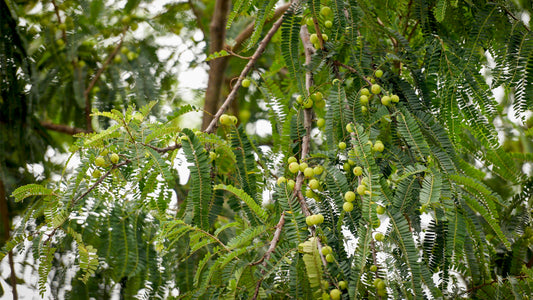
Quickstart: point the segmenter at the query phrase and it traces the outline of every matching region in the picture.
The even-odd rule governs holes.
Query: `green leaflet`
[[[258,205],[256,201],[249,195],[241,189],[236,188],[230,185],[219,184],[219,185],[214,186],[214,189],[224,190],[229,192],[235,195],[249,207],[251,211],[253,211],[258,218],[264,223],[267,221],[268,215],[266,211],[262,209],[260,205]]]
[[[53,190],[46,188],[41,185],[37,184],[30,184],[18,188],[14,191],[12,195],[15,199],[15,202],[19,202],[25,199],[26,198],[36,196],[55,196]]]
[[[187,135],[187,139],[182,139],[182,143],[183,149],[188,161],[193,164],[188,167],[191,172],[190,182],[191,189],[188,195],[186,210],[188,214],[186,218],[191,219],[192,222],[201,228],[205,229],[209,228],[209,206],[212,199],[213,188],[211,183],[209,159],[207,153],[192,131],[188,130],[183,130]]]

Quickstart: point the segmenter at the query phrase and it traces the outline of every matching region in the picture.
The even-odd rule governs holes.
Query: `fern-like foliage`
[[[122,109],[93,110],[93,115],[110,125],[94,133],[80,134],[72,149],[81,159],[73,175],[63,176],[59,184],[32,184],[17,188],[11,195],[16,202],[34,201],[0,255],[22,248],[26,239],[36,238],[31,250],[38,263],[40,295],[60,282],[73,287],[68,297],[104,298],[117,289],[123,298],[235,299],[338,298],[346,299],[459,298],[502,298],[531,293],[533,256],[531,149],[526,119],[531,109],[531,33],[518,17],[527,11],[510,1],[475,3],[443,0],[357,1],[332,0],[327,8],[323,0],[294,1],[281,17],[282,26],[259,60],[254,54],[250,60],[259,65],[253,86],[234,99],[256,113],[251,118],[221,123],[216,133],[185,128],[179,120],[184,114],[199,110],[191,105],[180,106],[163,121],[151,117],[157,106],[155,101]],[[277,1],[236,0],[226,23],[228,29],[256,20],[246,50],[253,50],[269,26]],[[76,254],[74,265],[66,267],[77,276],[60,276],[61,254]],[[495,87],[506,90],[502,100],[493,94]],[[151,86],[138,86],[137,95],[143,95]],[[109,74],[116,83],[122,75],[117,72]],[[207,59],[228,55],[220,51]],[[517,121],[508,119],[512,107]],[[314,45],[316,52],[301,51]],[[138,73],[149,72],[139,65]]]

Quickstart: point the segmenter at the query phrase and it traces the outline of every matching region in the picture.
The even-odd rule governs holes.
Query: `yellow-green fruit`
[[[332,289],[330,292],[330,296],[332,300],[339,300],[341,298],[342,292],[340,290],[336,289]]]
[[[321,214],[315,214],[317,215],[313,215],[314,224],[322,224],[324,220],[324,216]]]
[[[361,95],[360,98],[360,103],[361,105],[365,105],[368,104],[369,100],[368,96],[366,95]]]
[[[229,126],[233,124],[232,120],[230,116],[226,114],[222,114],[219,119],[219,121],[222,125]]]
[[[338,144],[338,148],[341,150],[347,149],[346,148],[347,146],[345,142],[341,142]]]
[[[345,201],[349,202],[353,202],[356,198],[356,194],[352,191],[347,191],[344,196]]]
[[[381,91],[381,87],[377,84],[373,84],[371,87],[371,92],[374,94],[379,94]]]
[[[329,38],[327,34],[322,34],[322,38],[324,41],[328,41]]]
[[[236,125],[238,122],[238,120],[236,116],[230,116],[231,121],[233,125]]]
[[[129,52],[128,51],[127,56],[128,61],[131,61],[135,59],[136,57],[137,59],[137,54],[133,52]]]
[[[377,295],[380,297],[385,297],[387,296],[387,292],[385,288],[383,289],[378,289],[377,291]]]
[[[282,176],[277,179],[277,184],[280,185],[283,183],[286,183],[287,181],[288,180],[284,177]]]
[[[373,265],[368,269],[372,272],[376,272],[377,270],[377,266],[376,265]]]
[[[379,152],[383,152],[384,150],[384,144],[380,141],[376,141],[372,148],[375,151]]]
[[[335,261],[333,254],[329,253],[331,254],[327,254],[325,258],[327,262],[331,262],[330,263]]]
[[[384,239],[384,235],[380,232],[378,232],[374,237],[376,241],[383,241]]]
[[[351,166],[355,165],[355,161],[354,161],[350,159],[349,158],[348,162],[350,166]]]
[[[380,215],[385,213],[385,207],[384,207],[380,205],[376,207],[376,213]]]
[[[316,195],[311,189],[307,189],[305,193],[305,196],[309,198],[315,198],[316,196]]]
[[[323,173],[323,169],[324,170],[322,166],[318,165],[319,166],[315,166],[313,170],[313,171],[315,175],[319,175]]]
[[[397,95],[392,95],[391,97],[391,101],[395,103],[399,102],[399,96]]]
[[[290,189],[288,190],[293,190],[295,185],[295,181],[291,179],[287,181],[287,187]]]
[[[127,16],[123,16],[121,20],[123,24],[129,24],[131,21],[131,17],[126,15]]]
[[[346,290],[348,286],[347,282],[345,281],[339,281],[338,284],[339,288],[343,290]]]
[[[361,89],[361,95],[365,95],[368,96],[370,95],[370,91],[366,88],[362,88],[364,89]]]
[[[289,157],[287,162],[290,164],[290,163],[297,162],[297,158],[293,156]]]
[[[120,50],[122,54],[126,54],[130,51],[129,50],[127,47],[123,46]]]
[[[350,202],[344,202],[343,206],[343,210],[347,212],[349,212],[353,211],[354,207],[354,205]]]
[[[298,95],[296,99],[296,102],[300,104],[301,104],[305,101],[304,100],[302,95]]]
[[[372,222],[372,226],[373,228],[377,228],[380,227],[381,223],[381,220],[379,219],[377,219]]]
[[[309,226],[313,226],[314,224],[313,225],[313,220],[312,216],[307,216],[306,219],[306,224]]]
[[[361,186],[360,184],[357,188],[357,193],[360,195],[364,195],[366,190],[366,187],[365,186],[361,184]]]
[[[118,64],[122,62],[122,59],[120,55],[116,55],[113,60],[114,62],[114,63]]]
[[[320,108],[320,109],[324,108],[326,104],[324,100],[319,101],[315,102],[315,106],[316,108]]]
[[[375,76],[377,78],[381,78],[383,74],[383,71],[378,69],[377,71],[376,69]]]
[[[390,105],[391,101],[391,97],[390,97],[386,95],[381,98],[381,103],[386,106]]]
[[[104,167],[105,165],[105,160],[102,156],[98,156],[95,160],[95,165],[99,167]]]
[[[349,172],[351,168],[350,164],[347,162],[346,161],[343,165],[343,168],[345,172]]]
[[[330,300],[330,297],[328,293],[326,292],[325,291],[322,295],[322,300]]]
[[[114,164],[118,163],[119,159],[119,155],[115,153],[112,153],[110,157],[110,161]]]
[[[310,98],[306,100],[303,104],[304,108],[311,108],[313,105],[313,100],[311,100]]]
[[[360,166],[356,166],[353,170],[353,174],[356,176],[361,176],[363,171],[361,167]]]
[[[99,178],[101,176],[101,172],[97,169],[93,171],[92,176],[95,178]]]
[[[327,255],[331,253],[332,253],[332,248],[330,246],[326,246],[321,249],[322,255],[326,256]]]
[[[245,123],[250,119],[251,115],[251,114],[250,110],[246,109],[244,109],[239,111],[239,117],[243,123]]]
[[[353,124],[349,123],[351,124],[347,124],[346,127],[347,132],[352,133],[353,131]]]
[[[314,26],[314,23],[313,18],[307,18],[306,21],[307,26]]]
[[[293,162],[289,164],[289,171],[292,173],[297,173],[299,171],[299,167],[300,167],[298,163],[297,162]]]
[[[317,121],[317,126],[321,128],[322,127],[324,127],[325,123],[325,119],[321,118],[320,117]]]
[[[307,167],[308,169],[308,164],[304,162],[302,162],[299,166],[299,170],[302,172],[304,172]]]
[[[314,189],[318,189],[320,185],[318,180],[314,179],[311,179],[308,184],[309,188]]]
[[[310,42],[314,44],[317,43],[318,43],[318,37],[316,33],[314,33],[310,35]]]
[[[81,60],[78,62],[78,66],[81,68],[85,67],[86,65],[85,61]]]
[[[330,7],[329,6],[325,6],[321,8],[320,13],[321,15],[326,16],[326,17],[331,15],[332,13],[332,11]]]
[[[311,96],[315,98],[312,100],[319,101],[323,100],[323,95],[322,93],[318,91],[318,92],[315,93]]]
[[[109,150],[108,149],[104,149],[100,154],[102,156],[107,156],[109,152]]]
[[[324,24],[326,28],[330,28],[334,25],[333,24],[330,20],[326,20]]]
[[[304,173],[303,171],[305,177],[309,178],[314,176],[314,173],[313,168],[309,167],[308,167],[304,169]]]
[[[58,39],[56,42],[57,46],[60,48],[62,48],[65,44],[64,40],[62,39]]]
[[[361,112],[364,114],[368,112],[368,108],[366,106],[362,106],[361,108]]]
[[[382,280],[378,281],[375,285],[375,287],[379,290],[384,290],[386,289],[386,285],[384,281]]]
[[[244,88],[248,88],[250,86],[251,82],[250,80],[246,78],[246,79],[243,80],[241,84]]]

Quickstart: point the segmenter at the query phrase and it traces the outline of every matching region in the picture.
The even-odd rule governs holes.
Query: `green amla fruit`
[[[371,87],[371,92],[374,94],[379,94],[381,92],[381,88],[380,85],[377,84],[373,84]]]
[[[105,165],[105,161],[104,157],[100,156],[98,156],[95,160],[95,165],[99,167],[104,167]]]
[[[114,164],[118,163],[119,159],[119,155],[115,153],[112,153],[110,157],[110,161]]]

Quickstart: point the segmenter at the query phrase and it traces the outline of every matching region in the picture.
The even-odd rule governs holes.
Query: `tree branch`
[[[10,222],[9,209],[3,180],[0,177],[0,215],[2,220],[4,233],[4,238],[2,241],[2,243],[10,239],[10,228],[11,227]],[[12,294],[14,300],[18,299],[17,286],[16,275],[15,271],[13,255],[13,251],[9,251],[8,256],[9,264],[11,272],[10,273],[10,281],[12,289]]]
[[[245,67],[242,71],[235,85],[220,108],[219,108],[214,117],[204,131],[208,133],[212,133],[217,127],[217,123],[219,118],[228,108],[234,100],[241,85],[242,81],[247,75],[250,71],[255,63],[265,50],[269,42],[280,27],[282,23],[284,18],[280,17],[273,25],[272,27],[264,38],[259,44],[259,46]]]
[[[91,119],[91,110],[92,106],[91,104],[91,100],[89,96],[90,92],[94,87],[101,75],[109,64],[119,51],[122,45],[125,34],[129,26],[125,26],[122,33],[119,41],[111,53],[104,62],[101,68],[97,71],[95,75],[87,87],[84,92],[85,106],[85,111],[86,129],[89,133],[93,131]]]
[[[224,80],[224,75],[228,62],[228,57],[223,57],[209,61],[210,68],[208,74],[208,82],[206,90],[204,106],[204,112],[202,122],[202,129],[206,128],[210,122],[213,115],[216,111],[220,99],[221,91]],[[230,0],[217,0],[215,6],[210,26],[209,39],[209,53],[212,54],[220,51],[224,49],[226,33],[226,22],[230,7]]]
[[[72,135],[79,133],[87,133],[91,131],[89,131],[85,129],[74,127],[62,124],[56,124],[46,121],[41,121],[40,124],[44,128],[58,132],[67,134]]]
[[[250,37],[253,33],[255,26],[255,22],[251,22],[235,39],[235,43],[233,47],[228,47],[231,51],[235,52],[239,51],[244,41]],[[272,18],[270,18],[266,21],[269,22],[275,20],[282,16],[285,12],[290,6],[290,2],[286,4],[281,6],[276,9]]]

